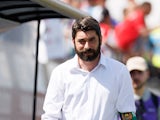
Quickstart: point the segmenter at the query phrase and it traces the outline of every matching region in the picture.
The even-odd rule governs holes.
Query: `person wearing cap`
[[[130,73],[132,79],[132,83],[134,91],[135,102],[136,106],[136,112],[137,120],[160,120],[160,97],[156,95],[149,90],[146,85],[146,83],[149,78],[149,70],[148,65],[146,61],[143,57],[137,56],[133,57],[132,57],[127,60],[126,65]]]

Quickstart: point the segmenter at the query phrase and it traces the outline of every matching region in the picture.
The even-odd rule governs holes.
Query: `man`
[[[113,60],[109,58],[105,58],[100,51],[102,39],[99,24],[94,18],[88,16],[88,17],[83,18],[75,21],[72,27],[72,34],[73,42],[76,53],[75,57],[65,62],[58,66],[53,70],[47,91],[44,103],[44,110],[45,112],[42,116],[42,120],[117,120],[119,112],[123,118],[122,120],[133,120],[135,110],[135,106],[132,87],[131,80],[129,73],[126,67],[122,64],[117,61]]]
[[[140,120],[160,120],[160,97],[157,96],[147,89],[146,84],[148,78],[149,80],[149,72],[148,68],[147,63],[143,57],[135,56],[136,57],[129,58],[126,64],[127,67],[130,72],[132,79],[133,86],[135,95],[135,101],[137,109],[136,113],[137,115],[137,119]]]

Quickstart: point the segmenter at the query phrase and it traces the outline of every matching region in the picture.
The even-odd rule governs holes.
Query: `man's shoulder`
[[[106,62],[108,62],[108,64],[112,66],[113,65],[115,65],[118,66],[116,65],[121,66],[125,66],[125,64],[118,60],[113,58],[107,57],[106,58]]]
[[[127,69],[124,63],[121,62],[116,59],[108,57],[105,57],[105,64],[107,68],[111,68],[113,70],[118,70],[118,71],[122,69]]]
[[[72,68],[75,64],[74,58],[70,58],[72,59],[69,59],[62,63],[58,65],[55,69],[59,69],[57,70],[61,69],[65,69]]]

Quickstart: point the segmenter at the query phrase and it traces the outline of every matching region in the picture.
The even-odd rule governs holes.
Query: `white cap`
[[[135,70],[144,71],[148,69],[148,66],[146,61],[143,57],[135,56],[136,57],[132,57],[127,60],[126,65],[129,71]]]

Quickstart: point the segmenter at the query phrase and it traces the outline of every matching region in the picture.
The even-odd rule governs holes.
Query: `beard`
[[[84,61],[89,61],[87,62],[95,60],[98,56],[100,54],[100,50],[101,46],[100,48],[101,45],[99,44],[97,49],[96,50],[89,48],[90,49],[86,49],[82,51],[78,51],[75,45],[75,50],[80,59],[82,59]]]
[[[141,80],[134,79],[134,89],[138,90],[142,88],[146,83],[146,81],[142,82],[139,81]]]

